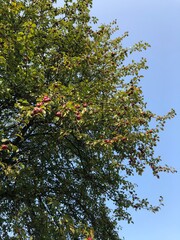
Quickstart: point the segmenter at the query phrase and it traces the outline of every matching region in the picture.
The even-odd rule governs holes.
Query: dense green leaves
[[[129,55],[136,51],[141,51],[147,48],[148,44],[140,42],[129,49],[124,47],[122,43],[127,34],[114,39],[110,36],[117,30],[116,23],[101,26],[95,31],[93,25],[97,20],[90,17],[91,0],[65,1],[63,7],[57,8],[54,1],[46,0],[1,0],[0,9],[0,139],[0,179],[0,231],[2,239],[114,239],[120,239],[116,228],[118,220],[133,221],[127,209],[146,209],[154,212],[158,210],[160,206],[152,206],[147,199],[140,199],[136,193],[136,187],[128,178],[136,174],[142,175],[146,167],[150,167],[153,174],[158,178],[161,171],[175,171],[167,166],[160,166],[161,159],[154,156],[154,149],[159,139],[158,132],[163,129],[166,120],[174,116],[173,110],[165,116],[158,116],[147,109],[144,100],[140,84],[142,76],[142,70],[147,68],[145,59],[130,62],[126,64]],[[106,204],[108,199],[114,203],[114,210],[110,210]]]

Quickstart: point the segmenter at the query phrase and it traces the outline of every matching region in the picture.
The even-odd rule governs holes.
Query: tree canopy
[[[127,33],[119,37],[112,37],[117,28],[116,22],[96,27],[97,19],[89,14],[92,4],[92,0],[64,0],[62,7],[57,7],[56,1],[50,0],[0,0],[0,7],[0,153],[0,231],[1,239],[37,239],[52,240],[57,239],[116,240],[121,238],[118,234],[117,224],[122,220],[132,221],[129,209],[145,209],[155,212],[159,210],[159,205],[153,206],[145,199],[141,199],[136,192],[136,185],[129,180],[132,175],[142,175],[146,167],[150,168],[154,176],[159,177],[159,172],[175,171],[167,166],[162,166],[160,157],[155,157],[154,148],[159,140],[159,131],[163,130],[166,120],[173,117],[175,113],[172,109],[166,116],[159,116],[147,109],[144,99],[140,82],[143,77],[142,70],[147,69],[146,59],[142,58],[138,61],[132,60],[134,52],[142,51],[150,46],[146,43],[140,42],[129,48],[123,46],[123,39],[127,37]],[[108,207],[108,200],[114,204],[113,210]]]

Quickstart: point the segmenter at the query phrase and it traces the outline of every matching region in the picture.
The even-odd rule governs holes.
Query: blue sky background
[[[143,73],[144,78],[141,82],[143,89],[145,100],[149,109],[158,114],[165,114],[173,107],[176,111],[177,115],[174,119],[167,122],[164,132],[161,133],[161,139],[156,149],[156,154],[161,155],[164,163],[175,167],[179,172],[175,174],[161,174],[160,181],[147,171],[143,177],[138,177],[134,179],[139,185],[138,191],[141,196],[147,196],[154,204],[160,195],[164,196],[164,206],[159,213],[154,214],[146,211],[131,212],[134,220],[134,224],[121,223],[123,230],[119,233],[127,240],[179,240],[180,238],[180,153],[180,100],[180,44],[180,0],[110,0],[94,0],[92,15],[99,18],[99,23],[108,23],[117,18],[120,29],[117,35],[121,35],[125,31],[129,31],[129,36],[125,43],[126,46],[131,46],[136,42],[142,40],[150,43],[151,48],[142,54],[147,58],[149,69]]]

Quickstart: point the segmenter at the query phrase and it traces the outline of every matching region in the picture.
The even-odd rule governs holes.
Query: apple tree
[[[170,167],[162,165],[160,157],[155,157],[154,148],[159,140],[159,131],[163,130],[165,122],[175,114],[173,110],[164,116],[159,116],[147,109],[144,100],[140,82],[142,78],[142,71],[146,69],[146,59],[132,60],[134,52],[139,52],[149,47],[147,43],[140,42],[129,48],[123,46],[123,40],[128,34],[114,38],[113,34],[117,29],[115,21],[108,25],[93,26],[98,22],[96,18],[90,15],[92,0],[64,0],[62,6],[58,7],[57,2],[52,0],[1,0],[0,9],[0,146],[0,231],[1,239],[42,239],[47,240],[62,239],[98,239],[115,240],[120,239],[117,227],[119,221],[126,220],[130,223],[132,219],[128,209],[145,209],[155,212],[159,210],[160,205],[152,206],[147,199],[140,198],[136,192],[136,186],[129,178],[134,175],[142,175],[146,168],[151,169],[153,175],[159,179],[159,172],[174,172]],[[113,210],[108,207],[108,201],[113,202]]]

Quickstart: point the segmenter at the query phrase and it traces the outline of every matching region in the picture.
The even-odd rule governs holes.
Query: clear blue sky
[[[179,172],[175,174],[161,174],[160,181],[147,173],[143,176],[135,179],[139,185],[138,193],[144,196],[148,196],[154,204],[159,195],[163,195],[165,205],[158,214],[153,214],[146,211],[138,212],[132,212],[135,224],[131,225],[125,223],[121,223],[123,229],[120,233],[128,240],[180,240],[180,153],[180,73],[179,75],[180,67],[180,0],[110,0],[94,0],[92,15],[99,17],[99,23],[108,23],[117,18],[120,29],[118,33],[120,35],[125,31],[129,31],[129,36],[125,43],[130,46],[134,43],[143,40],[149,42],[151,47],[144,55],[148,61],[149,69],[144,74],[144,79],[142,83],[145,99],[148,104],[149,109],[158,114],[165,114],[172,108],[176,109],[177,116],[172,120],[167,123],[165,131],[161,133],[161,140],[156,149],[156,154],[162,156],[163,162],[175,167]]]

